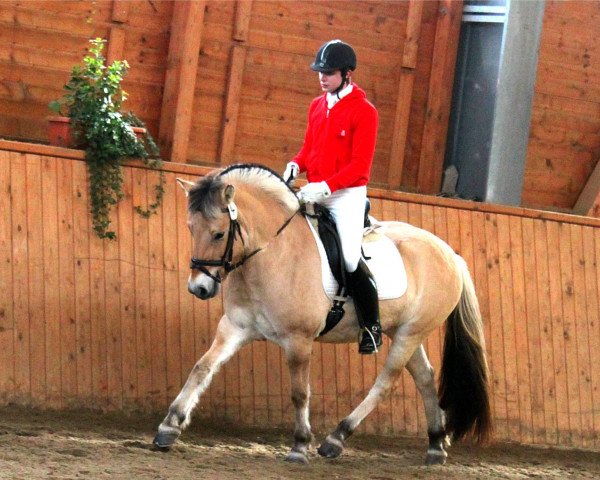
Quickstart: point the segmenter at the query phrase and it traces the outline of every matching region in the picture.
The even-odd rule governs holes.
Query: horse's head
[[[235,267],[233,248],[236,235],[241,238],[241,229],[237,220],[237,207],[233,201],[235,192],[233,185],[225,184],[219,176],[209,175],[196,183],[189,182],[181,179],[177,179],[178,184],[183,188],[188,198],[188,216],[187,223],[193,239],[191,267],[191,271],[188,281],[188,290],[197,297],[204,300],[212,298],[218,294],[221,281],[226,277],[227,273]]]
[[[252,164],[236,164],[212,173],[195,183],[179,179],[177,180],[188,196],[188,226],[193,238],[191,272],[188,282],[188,290],[201,299],[213,298],[219,291],[219,286],[229,272],[243,265],[246,261],[265,248],[274,237],[278,236],[300,210],[297,198],[292,190],[277,173],[263,166]],[[234,199],[234,195],[244,207],[243,230]],[[262,222],[263,228],[257,228],[257,224]],[[262,232],[263,236],[257,235],[257,230]]]

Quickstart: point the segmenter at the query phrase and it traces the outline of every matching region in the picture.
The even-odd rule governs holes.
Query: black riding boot
[[[362,337],[359,344],[359,353],[364,354],[370,354],[376,352],[378,347],[382,345],[382,339],[381,328],[379,318],[379,311],[378,296],[375,281],[366,263],[361,259],[356,270],[348,274],[349,293],[353,298],[359,324],[362,330]]]

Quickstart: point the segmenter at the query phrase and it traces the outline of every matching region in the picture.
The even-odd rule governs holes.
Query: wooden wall
[[[0,1],[0,136],[46,141],[47,102],[61,96],[72,66],[80,63],[90,38],[98,36],[108,39],[109,58],[126,58],[132,66],[124,88],[131,94],[126,106],[144,119],[157,138],[161,137],[167,156],[174,142],[178,161],[207,165],[229,164],[234,161],[259,162],[280,170],[300,148],[305,130],[308,106],[312,98],[321,93],[315,73],[308,69],[320,44],[332,38],[343,38],[355,47],[360,62],[354,78],[380,111],[380,130],[373,174],[373,183],[435,194],[439,189],[462,2],[448,1],[288,1],[284,0],[196,1],[193,5],[202,27],[186,24],[190,14],[184,1],[107,0],[68,2],[26,1]],[[170,125],[184,118],[188,121],[169,134]],[[181,89],[190,97],[176,106]],[[180,62],[191,65],[185,73],[176,69]],[[173,140],[173,136],[184,137],[184,141]]]
[[[600,42],[600,2],[547,0],[545,10],[540,49],[529,142],[526,163],[522,202],[526,205],[572,209],[600,158]],[[599,189],[596,183],[595,192]]]
[[[132,208],[147,201],[158,175],[131,161],[125,168],[125,196],[114,216],[118,241],[99,241],[91,231],[85,166],[81,152],[0,140],[0,287],[0,402],[61,408],[77,407],[163,410],[175,397],[193,364],[207,349],[222,311],[221,299],[200,302],[186,291],[190,243],[185,221],[186,200],[175,184],[175,177],[194,179],[208,170],[204,168],[171,164],[166,166],[166,192],[160,213],[145,221]],[[561,445],[600,449],[600,266],[600,220],[371,189],[374,215],[384,220],[399,219],[420,226],[442,237],[467,260],[472,272],[483,311],[492,374],[495,439],[547,445]],[[288,375],[278,347],[262,342],[244,348],[217,376],[198,409],[200,415],[260,425],[290,425],[292,418]],[[367,357],[356,354],[356,345],[315,345],[312,367],[312,422],[317,431],[332,428],[365,394],[381,367],[385,354]],[[426,435],[424,412],[412,380],[404,373],[395,392],[365,422],[362,430],[377,433]],[[442,331],[435,331],[426,344],[434,366],[439,367]]]

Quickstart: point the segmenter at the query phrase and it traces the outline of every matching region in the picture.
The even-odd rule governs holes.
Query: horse
[[[156,449],[168,450],[190,422],[192,412],[217,370],[243,346],[254,340],[269,340],[282,347],[291,377],[291,398],[295,413],[294,443],[285,460],[305,464],[313,437],[309,421],[309,383],[310,359],[314,341],[333,343],[355,342],[360,331],[352,302],[346,303],[346,313],[339,324],[325,335],[319,336],[332,303],[323,289],[318,248],[293,190],[278,174],[266,167],[254,164],[236,164],[226,168],[214,170],[194,183],[176,179],[187,195],[188,213],[187,223],[192,237],[192,257],[188,291],[203,301],[215,297],[223,286],[224,314],[220,320],[211,346],[195,365],[182,389],[170,406],[153,442]],[[414,380],[424,403],[428,432],[427,464],[445,464],[450,439],[459,440],[465,436],[484,444],[492,429],[489,395],[489,377],[481,315],[473,282],[465,262],[449,245],[431,233],[402,222],[381,222],[381,229],[401,253],[408,280],[407,290],[400,298],[380,301],[381,328],[391,342],[384,366],[365,398],[325,439],[317,451],[322,457],[335,458],[341,454],[348,438],[365,418],[392,389],[394,381],[405,366]],[[433,370],[423,346],[424,339],[445,321],[446,325],[438,394]]]

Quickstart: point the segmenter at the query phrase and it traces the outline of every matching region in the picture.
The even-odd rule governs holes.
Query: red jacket
[[[303,146],[293,160],[300,166],[300,172],[306,171],[308,182],[326,182],[332,192],[344,188],[362,186],[368,183],[375,148],[378,124],[378,111],[367,99],[364,91],[354,84],[352,91],[336,103],[328,113],[326,93],[314,99],[309,107],[308,123]]]

